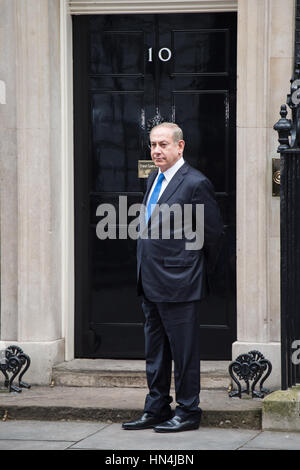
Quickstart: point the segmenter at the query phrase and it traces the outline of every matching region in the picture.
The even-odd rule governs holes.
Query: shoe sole
[[[131,431],[138,430],[148,429],[152,429],[157,425],[148,425],[150,426],[142,427],[144,426],[132,427],[126,427],[122,426],[122,429],[127,430],[133,430]]]
[[[154,431],[160,433],[170,433],[186,431],[195,430],[199,429],[199,425],[195,425],[195,426],[184,427],[177,429],[172,428],[158,429],[154,427]]]

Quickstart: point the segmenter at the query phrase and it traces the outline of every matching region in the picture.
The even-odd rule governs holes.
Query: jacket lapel
[[[185,162],[178,170],[175,174],[157,202],[159,204],[165,203],[172,195],[183,181],[185,176],[188,171],[189,167],[189,165]]]

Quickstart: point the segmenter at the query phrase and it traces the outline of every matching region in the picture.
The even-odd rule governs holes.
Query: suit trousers
[[[146,372],[149,391],[146,397],[144,411],[155,416],[163,417],[170,414],[172,398],[170,392],[172,369],[172,358],[174,362],[174,375],[176,399],[177,404],[175,414],[185,418],[200,419],[199,397],[200,391],[200,357],[198,312],[199,302],[180,302],[176,303],[162,302],[151,302],[144,295],[142,305],[145,318],[145,340]]]

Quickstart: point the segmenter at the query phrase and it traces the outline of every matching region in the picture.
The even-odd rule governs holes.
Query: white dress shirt
[[[158,199],[159,201],[159,199],[169,183],[175,174],[179,169],[185,162],[182,156],[178,161],[176,161],[174,165],[173,165],[163,173],[165,178],[163,179],[161,188]],[[154,181],[148,196],[146,205],[148,205],[150,198],[155,187],[160,174],[162,173],[160,169],[159,170],[157,176]]]

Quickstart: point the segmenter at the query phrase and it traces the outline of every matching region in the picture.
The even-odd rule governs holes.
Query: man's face
[[[173,137],[173,130],[169,128],[165,127],[160,127],[153,130],[150,135],[151,153],[151,157],[154,162],[156,166],[160,168],[162,172],[166,171],[169,168],[174,165],[176,161],[180,159],[182,155],[184,147],[184,140],[179,140],[178,142],[174,142]]]

